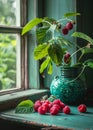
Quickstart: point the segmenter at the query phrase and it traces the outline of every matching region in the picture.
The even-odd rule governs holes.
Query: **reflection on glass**
[[[1,34],[0,32],[0,90],[2,90],[11,89],[16,87],[16,35],[12,34]]]
[[[19,1],[21,0],[0,0],[0,25],[15,26],[17,25],[18,27],[20,25],[19,21],[20,23],[20,15],[19,17],[20,14],[19,9],[20,11],[19,7],[20,7]]]

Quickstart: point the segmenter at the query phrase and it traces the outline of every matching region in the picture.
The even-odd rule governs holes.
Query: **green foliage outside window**
[[[16,72],[16,59],[15,61],[16,57],[16,52],[15,48],[16,44],[15,38],[9,34],[0,34],[0,89],[7,89],[11,88],[15,86],[15,80],[16,76],[15,78]]]
[[[14,36],[17,36],[12,34],[6,33],[2,33],[1,31],[0,36],[0,90],[10,89],[15,87],[16,85],[16,37]],[[15,25],[16,21],[15,8],[15,0],[9,0],[3,1],[5,0],[0,0],[0,23],[1,27],[3,25],[7,26],[11,25]]]

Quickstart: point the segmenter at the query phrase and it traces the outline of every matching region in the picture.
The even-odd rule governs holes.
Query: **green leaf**
[[[75,37],[81,38],[87,41],[91,44],[93,45],[93,39],[87,35],[81,32],[75,32],[71,35]]]
[[[34,103],[30,100],[23,100],[25,101],[21,101],[17,106],[18,108],[18,106],[23,107],[23,106],[27,107],[31,106],[29,107],[33,107],[34,105]]]
[[[22,35],[23,35],[29,31],[34,27],[43,21],[43,19],[41,18],[36,18],[32,20],[25,25],[22,30]]]
[[[80,13],[75,13],[71,12],[73,13],[68,13],[64,14],[64,17],[68,17],[80,15]]]
[[[48,52],[49,44],[45,43],[43,44],[41,44],[37,46],[34,50],[34,58],[37,60],[41,59],[48,55]]]
[[[93,69],[93,59],[89,59],[85,61],[84,64],[85,65]]]
[[[83,62],[82,64],[82,62],[79,62],[74,64],[73,63],[72,67],[82,67]]]
[[[84,56],[84,54],[93,53],[93,48],[85,48],[81,50],[83,54]]]
[[[63,53],[64,53],[62,48],[60,44],[56,43],[52,44],[51,44],[48,50],[48,53],[51,58],[52,59],[54,63],[58,65],[62,63]]]
[[[34,103],[30,100],[23,100],[25,101],[21,101],[17,106],[15,110],[15,113],[30,113],[34,111]]]
[[[36,30],[36,31],[38,43],[41,43],[39,44],[46,42],[51,39],[52,35],[49,29],[49,27],[41,27]]]
[[[72,47],[72,43],[68,40],[62,37],[58,37],[57,40],[62,46],[67,46]]]
[[[53,70],[52,62],[50,62],[48,66],[48,74],[52,74]]]
[[[44,17],[43,26],[50,26],[50,24],[56,23],[56,20],[54,18]],[[48,22],[50,22],[48,23]],[[51,23],[49,24],[49,23]]]
[[[42,73],[46,68],[51,60],[50,57],[47,57],[40,66],[40,73]]]

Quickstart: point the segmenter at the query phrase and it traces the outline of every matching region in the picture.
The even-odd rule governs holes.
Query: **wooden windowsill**
[[[0,110],[5,110],[13,108],[21,101],[26,99],[30,99],[29,98],[34,101],[38,99],[47,94],[49,94],[49,90],[43,89],[30,89],[32,90],[27,90],[13,93],[0,96]]]
[[[36,112],[34,113],[25,114],[21,114],[15,113],[15,106],[22,100],[30,98],[33,102],[34,101],[38,99],[47,94],[49,94],[49,91],[47,90],[38,90],[32,89],[30,90],[23,91],[21,92],[16,92],[18,93],[4,95],[0,97],[0,119],[1,125],[0,123],[0,128],[4,128],[11,127],[11,128],[15,126],[19,128],[20,127],[24,127],[28,129],[29,128],[33,129],[32,128],[36,130],[41,130],[41,128],[45,128],[49,127],[49,128],[53,127],[55,129],[60,130],[58,129],[65,130],[80,130],[93,129],[93,107],[88,107],[87,105],[87,111],[86,113],[82,113],[78,112],[77,107],[78,106],[70,106],[71,110],[71,113],[68,115],[61,113],[57,114],[59,115],[53,116],[48,113],[44,115],[40,115],[40,114]],[[8,121],[8,126],[7,124]]]
[[[15,113],[15,109],[8,110],[0,113],[0,119],[2,119],[6,121],[9,121],[13,123],[18,124],[18,123],[23,125],[27,126],[28,128],[33,126],[39,128],[50,127],[59,128],[56,130],[60,130],[58,129],[61,128],[61,130],[92,130],[93,128],[93,109],[92,107],[88,107],[86,113],[79,113],[77,109],[77,106],[70,106],[71,110],[71,114],[68,115],[63,113],[59,113],[58,115],[54,116],[53,116],[48,113],[44,115],[40,115],[39,113],[35,112],[36,113],[23,114],[19,114]],[[37,128],[36,130],[38,130]]]

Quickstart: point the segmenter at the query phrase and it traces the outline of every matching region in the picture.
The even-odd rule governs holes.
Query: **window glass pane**
[[[20,0],[0,0],[0,25],[4,25],[13,26],[17,25],[18,27],[20,24]]]
[[[0,90],[5,90],[15,88],[17,87],[15,86],[19,87],[18,83],[15,81],[17,81],[17,64],[19,63],[17,63],[19,60],[18,56],[19,52],[17,51],[18,47],[17,42],[18,44],[18,37],[20,37],[16,34],[1,34],[0,32]],[[19,72],[18,76],[20,73],[20,69],[19,70]],[[20,62],[19,64],[19,68],[20,68]],[[21,76],[18,77],[19,78]],[[19,56],[20,58],[20,55]]]

